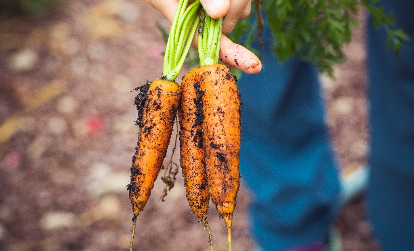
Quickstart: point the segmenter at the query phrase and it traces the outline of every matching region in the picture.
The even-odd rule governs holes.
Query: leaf
[[[333,72],[333,66],[341,62],[343,58],[342,45],[350,41],[353,28],[358,28],[358,21],[356,15],[361,7],[365,8],[372,17],[376,28],[384,27],[388,35],[387,42],[397,52],[409,38],[404,31],[397,29],[390,28],[395,25],[395,19],[392,12],[386,13],[383,7],[378,4],[381,0],[320,0],[316,1],[312,0],[268,0],[262,2],[262,8],[266,17],[266,21],[274,39],[273,44],[273,51],[280,61],[284,61],[294,57],[308,61],[316,65],[321,71],[329,74]],[[250,34],[254,34],[256,19],[253,10],[248,19],[238,22],[233,31],[232,36],[232,40],[242,44],[250,49],[255,37]]]

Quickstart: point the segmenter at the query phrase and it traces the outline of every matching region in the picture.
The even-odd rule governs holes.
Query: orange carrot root
[[[240,97],[234,76],[226,66],[216,64],[207,66],[201,68],[202,72],[200,80],[203,93],[202,97],[204,118],[202,127],[203,133],[204,149],[208,175],[208,184],[211,198],[215,204],[220,215],[225,221],[228,231],[229,248],[231,251],[231,233],[232,217],[236,202],[236,198],[239,187],[239,156],[241,135],[240,110],[241,103]]]
[[[136,152],[133,158],[133,163],[131,169],[131,181],[128,187],[129,195],[133,208],[134,218],[136,218],[145,205],[148,200],[155,181],[163,161],[165,157],[172,132],[174,121],[178,107],[180,95],[178,84],[174,82],[165,80],[157,79],[150,84],[144,103],[139,114],[138,124],[140,127]]]

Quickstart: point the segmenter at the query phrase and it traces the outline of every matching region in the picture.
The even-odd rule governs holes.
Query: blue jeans
[[[414,250],[414,14],[414,1],[402,0],[384,0],[379,3],[386,7],[386,11],[393,10],[397,21],[397,27],[402,28],[410,35],[411,39],[401,51],[399,55],[395,55],[393,51],[388,49],[386,43],[386,35],[384,30],[375,30],[370,23],[368,34],[368,56],[370,113],[371,147],[370,161],[371,171],[367,195],[368,203],[368,215],[373,225],[375,234],[384,250]]]
[[[265,48],[259,48],[263,65],[262,71],[256,75],[243,75],[238,82],[242,103],[242,138],[240,158],[240,167],[242,178],[253,193],[253,202],[250,209],[253,235],[260,246],[265,250],[274,250],[303,245],[316,241],[325,241],[328,236],[329,227],[339,209],[339,186],[337,170],[327,133],[324,117],[323,103],[317,71],[314,67],[307,63],[296,60],[291,60],[283,64],[279,63],[270,50],[271,43],[269,31],[265,30],[263,37]]]
[[[295,60],[280,64],[271,51],[271,40],[269,31],[265,30],[264,38],[265,48],[259,49],[264,65],[262,72],[257,75],[243,75],[238,82],[242,99],[242,140],[240,160],[241,176],[254,195],[250,211],[253,235],[260,246],[265,250],[277,250],[326,240],[330,226],[339,209],[339,187],[335,159],[332,152],[324,120],[324,112],[317,72],[310,64]],[[375,234],[384,250],[414,250],[414,13],[414,1],[402,0],[384,0],[379,3],[386,6],[386,10],[393,9],[397,20],[397,26],[402,28],[412,37],[397,57],[392,50],[387,49],[385,32],[381,30],[375,31],[370,21],[368,28],[368,57],[370,117],[370,178],[367,197],[369,219],[373,225]]]

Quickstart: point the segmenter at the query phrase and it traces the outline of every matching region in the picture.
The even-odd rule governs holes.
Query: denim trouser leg
[[[393,9],[397,20],[397,27],[402,28],[410,35],[411,39],[401,51],[398,57],[393,51],[388,49],[386,43],[386,36],[383,30],[375,31],[370,22],[368,33],[368,59],[370,76],[369,81],[369,95],[371,110],[370,116],[371,132],[371,150],[370,159],[371,171],[368,189],[368,214],[383,250],[414,250],[414,13],[414,1],[402,0],[384,0],[379,3],[385,5],[387,11]]]
[[[295,60],[289,61],[281,65],[268,48],[260,51],[264,65],[262,72],[256,75],[242,75],[238,83],[241,92],[242,108],[242,136],[240,164],[242,178],[253,193],[253,201],[250,209],[253,235],[260,246],[265,250],[277,250],[295,246],[300,246],[316,241],[326,241],[330,225],[338,210],[339,200],[338,196],[339,188],[338,176],[335,163],[328,136],[324,118],[323,102],[320,91],[320,85],[316,70],[310,64]]]

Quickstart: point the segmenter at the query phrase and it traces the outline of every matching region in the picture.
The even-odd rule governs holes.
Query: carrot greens
[[[201,30],[199,30],[198,39],[198,47],[200,62],[200,67],[208,65],[217,64],[219,57],[220,45],[222,29],[222,24],[223,18],[214,19],[208,16],[205,12],[203,8],[200,13],[200,18],[202,22],[202,27],[200,23]]]
[[[200,4],[198,0],[188,6],[189,0],[180,0],[171,28],[167,43],[164,59],[162,77],[173,82],[178,75],[183,65],[187,55],[199,22],[199,19],[197,15]]]

